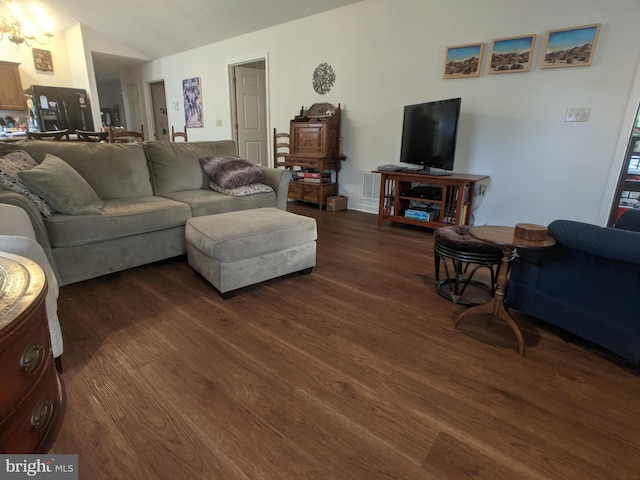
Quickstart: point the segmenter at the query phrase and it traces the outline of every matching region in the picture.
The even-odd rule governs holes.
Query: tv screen
[[[450,171],[453,170],[456,145],[458,124],[461,104],[461,98],[450,99],[405,106],[404,115],[400,162],[420,165],[425,173],[437,173],[429,171],[431,167]]]

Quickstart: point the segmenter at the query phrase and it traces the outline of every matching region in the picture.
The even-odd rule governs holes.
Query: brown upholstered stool
[[[469,226],[452,226],[438,228],[434,233],[434,250],[436,290],[442,296],[457,304],[468,305],[476,305],[490,300],[494,293],[502,258],[502,250],[496,245],[476,239],[469,232]],[[490,273],[490,279],[488,283],[474,279],[475,274],[482,268],[486,268]],[[440,268],[441,260],[444,266],[446,278],[440,281]],[[479,289],[488,292],[488,295],[480,296],[476,294]]]

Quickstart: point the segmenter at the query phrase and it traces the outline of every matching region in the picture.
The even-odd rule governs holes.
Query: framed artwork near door
[[[193,78],[183,80],[183,93],[184,101],[185,123],[187,128],[203,128],[203,122],[202,107],[201,86],[200,77],[195,77]]]

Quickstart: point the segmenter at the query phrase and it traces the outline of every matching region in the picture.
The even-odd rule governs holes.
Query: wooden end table
[[[501,266],[494,297],[490,302],[472,307],[460,314],[454,322],[455,329],[464,317],[478,313],[488,313],[507,322],[513,330],[518,340],[518,354],[523,357],[525,349],[523,336],[517,324],[504,305],[505,288],[509,277],[510,261],[516,249],[532,249],[547,248],[556,244],[555,239],[547,235],[543,240],[529,240],[515,236],[515,228],[503,226],[478,226],[470,228],[470,234],[480,240],[497,244],[501,247],[503,253],[501,262]]]

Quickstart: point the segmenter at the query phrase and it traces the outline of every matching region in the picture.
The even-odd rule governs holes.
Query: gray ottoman
[[[259,208],[251,210],[246,210],[192,218],[187,221],[185,232],[189,265],[211,283],[224,298],[228,298],[234,290],[294,272],[310,273],[315,265],[317,232],[315,219],[291,213],[274,208]]]

